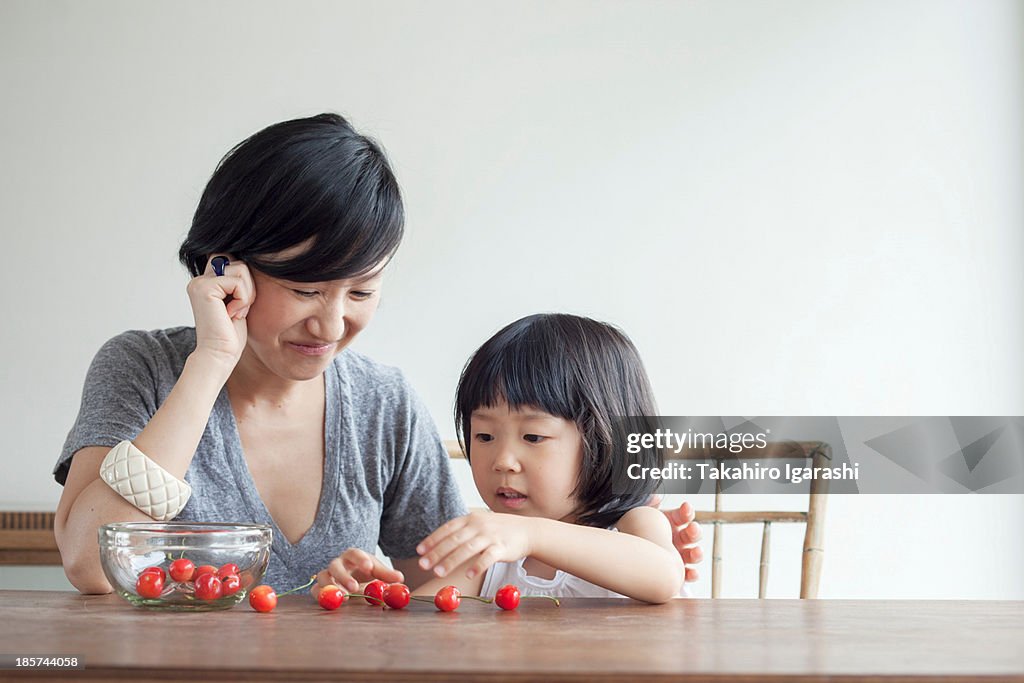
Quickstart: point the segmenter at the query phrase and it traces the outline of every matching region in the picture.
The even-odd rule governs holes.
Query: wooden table
[[[565,600],[560,608],[544,600],[525,601],[517,612],[503,612],[485,604],[464,601],[458,612],[445,614],[422,602],[400,611],[372,608],[359,600],[332,612],[322,611],[307,595],[284,596],[273,614],[256,614],[244,603],[229,611],[205,613],[154,612],[134,608],[114,595],[82,596],[71,592],[0,591],[0,654],[84,655],[85,670],[19,674],[40,679],[278,680],[521,681],[679,680],[690,681],[880,681],[885,680],[1024,681],[1024,602],[969,601],[679,600],[658,607],[612,600]],[[0,679],[15,672],[0,670]]]

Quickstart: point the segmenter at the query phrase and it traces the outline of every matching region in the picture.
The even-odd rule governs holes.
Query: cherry
[[[155,599],[161,596],[164,586],[164,579],[159,573],[152,571],[144,571],[139,576],[136,583],[136,591],[141,597],[149,599]]]
[[[221,579],[215,574],[209,573],[205,573],[198,576],[195,580],[195,597],[200,600],[208,601],[217,599],[221,597],[223,590]]]
[[[216,567],[209,565],[203,565],[196,568],[193,575],[192,579],[197,581],[199,577],[204,574],[212,574],[216,575],[218,571]]]
[[[520,590],[514,585],[509,584],[501,587],[495,594],[494,603],[503,610],[513,610],[517,608],[520,602]]]
[[[159,575],[161,579],[161,582],[166,582],[167,575],[164,569],[158,566],[151,566],[144,569],[141,573],[155,573]]]
[[[348,596],[341,587],[332,584],[322,588],[318,594],[317,599],[319,604],[323,609],[331,611],[337,609],[341,604],[347,600]]]
[[[370,582],[364,587],[363,592],[366,601],[372,605],[378,606],[383,604],[383,600],[384,592],[388,584],[381,580],[375,580]]]
[[[278,595],[272,587],[268,585],[261,585],[253,588],[249,595],[249,602],[251,607],[258,612],[270,612],[276,607],[278,600]],[[282,596],[297,592],[308,588],[317,580],[314,574],[308,583],[302,586],[293,588],[280,594]]]
[[[403,609],[409,604],[411,595],[407,585],[400,583],[389,584],[384,590],[383,595],[384,602],[390,607],[394,609]]]
[[[222,586],[222,594],[225,596],[235,595],[241,588],[241,578],[236,574],[228,574],[220,579]]]
[[[277,594],[271,586],[267,585],[260,585],[252,589],[249,595],[249,601],[251,608],[258,612],[270,612],[277,606]]]
[[[192,579],[196,569],[194,563],[190,560],[183,558],[171,562],[169,569],[169,573],[172,579],[177,582],[188,582]]]
[[[461,593],[457,587],[449,585],[442,588],[436,593],[434,600],[434,604],[440,611],[449,612],[456,610],[459,606],[461,602]]]
[[[223,578],[229,575],[238,575],[240,572],[238,565],[233,563],[227,563],[220,567],[217,571],[218,576]]]

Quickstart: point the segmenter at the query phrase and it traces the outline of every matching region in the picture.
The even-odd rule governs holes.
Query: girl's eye
[[[316,291],[310,291],[294,289],[292,291],[301,296],[305,298],[311,298],[317,295],[319,293]]]
[[[548,437],[534,434],[526,434],[523,438],[527,441],[531,443],[539,443]]]
[[[493,436],[489,434],[485,433],[479,433],[475,435],[476,439],[481,442],[489,442],[493,440]]]
[[[353,298],[360,301],[368,299],[373,296],[374,292],[372,291],[354,291],[350,293]]]

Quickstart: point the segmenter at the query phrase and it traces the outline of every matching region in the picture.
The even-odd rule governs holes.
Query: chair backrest
[[[800,599],[817,598],[824,553],[824,525],[828,486],[828,479],[810,478],[809,483],[809,499],[807,511],[726,511],[722,509],[723,494],[720,479],[716,479],[715,506],[714,511],[696,511],[695,519],[702,524],[712,526],[713,532],[711,598],[717,598],[721,595],[724,539],[723,524],[762,524],[758,598],[765,598],[770,560],[770,533],[772,523],[801,523],[806,525],[802,553]],[[815,468],[828,467],[832,458],[831,448],[828,444],[816,441],[769,442],[765,448],[753,447],[734,453],[726,449],[704,448],[686,449],[682,453],[671,455],[672,459],[688,459],[712,461],[716,467],[725,461],[773,459],[799,459],[810,460],[810,466]],[[451,458],[466,458],[458,441],[446,441],[445,446]]]
[[[55,512],[46,512],[0,511],[0,565],[61,565],[61,559],[53,533]]]

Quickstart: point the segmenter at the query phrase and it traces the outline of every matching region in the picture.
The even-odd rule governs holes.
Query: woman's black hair
[[[187,236],[179,250],[179,258],[194,277],[202,273],[211,254],[226,253],[271,276],[299,282],[328,281],[362,275],[393,255],[403,236],[404,211],[398,184],[382,150],[375,141],[356,132],[341,115],[327,113],[270,125],[233,147],[220,162],[202,194]],[[265,258],[309,240],[308,248],[286,259]]]
[[[626,434],[634,429],[645,430],[648,418],[653,419],[657,413],[649,380],[635,347],[624,333],[609,324],[569,314],[535,314],[513,322],[486,341],[467,362],[458,384],[455,408],[456,425],[466,458],[472,458],[471,415],[477,408],[494,406],[503,401],[513,408],[533,407],[575,423],[583,442],[583,461],[573,494],[578,506],[574,512],[577,523],[600,527],[612,526],[627,510],[647,504],[659,481],[649,478],[631,479],[625,475],[627,463],[638,463],[643,467],[659,467],[662,460],[661,453],[650,447],[626,456]]]

